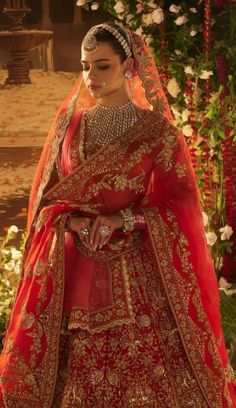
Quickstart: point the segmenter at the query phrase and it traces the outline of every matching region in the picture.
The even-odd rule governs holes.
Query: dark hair
[[[125,61],[127,57],[123,48],[119,41],[116,39],[114,35],[107,30],[103,28],[101,28],[95,35],[96,38],[98,42],[103,43],[101,42],[106,42],[110,44],[112,47],[115,53],[119,55],[120,57],[121,62]],[[126,41],[131,48],[130,41],[127,34],[123,28],[119,25],[113,22],[107,22],[108,25],[115,28],[122,36]]]

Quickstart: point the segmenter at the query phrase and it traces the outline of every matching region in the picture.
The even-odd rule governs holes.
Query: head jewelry
[[[98,42],[96,36],[97,32],[101,29],[104,29],[111,33],[117,40],[121,45],[126,55],[126,57],[131,57],[132,55],[131,48],[128,43],[124,36],[114,27],[109,25],[109,24],[104,23],[104,24],[97,25],[91,28],[86,35],[83,41],[83,46],[86,51],[91,52],[95,52],[97,48]]]

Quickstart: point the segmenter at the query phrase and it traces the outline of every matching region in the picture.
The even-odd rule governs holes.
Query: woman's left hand
[[[118,215],[110,215],[106,216],[102,215],[98,215],[100,216],[97,216],[91,228],[89,238],[90,244],[92,247],[93,251],[97,251],[97,248],[101,249],[102,247],[108,243],[115,229],[122,228],[123,224],[124,221],[122,216]],[[105,226],[109,228],[109,235],[104,237],[105,236],[102,236],[99,230],[100,226]]]

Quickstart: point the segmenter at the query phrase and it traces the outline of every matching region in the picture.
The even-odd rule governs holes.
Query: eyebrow
[[[98,60],[92,61],[95,63],[103,61],[110,61],[110,59],[106,59],[102,58],[100,59],[96,59]],[[81,63],[88,63],[88,61],[82,60],[81,59]]]

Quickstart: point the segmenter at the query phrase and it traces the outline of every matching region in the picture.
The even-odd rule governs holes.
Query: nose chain
[[[88,156],[93,154],[100,148],[104,145],[117,138],[133,125],[137,120],[141,114],[140,110],[131,100],[123,105],[115,107],[109,107],[99,104],[87,112],[88,136],[88,141],[86,147],[86,152]]]

